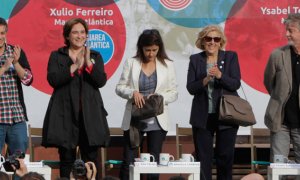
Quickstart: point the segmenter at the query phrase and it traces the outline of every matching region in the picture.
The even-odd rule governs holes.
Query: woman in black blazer
[[[222,124],[218,122],[219,105],[221,94],[229,94],[238,96],[237,91],[240,86],[240,81],[241,77],[237,54],[232,51],[227,51],[221,50],[225,47],[226,40],[225,36],[221,28],[215,25],[211,25],[204,28],[199,34],[196,42],[196,46],[203,51],[200,53],[194,54],[190,56],[190,60],[187,79],[187,89],[190,94],[194,96],[192,104],[190,123],[192,125],[194,142],[196,155],[196,159],[201,162],[201,179],[210,180],[212,179],[211,168],[212,170],[213,159],[216,159],[217,173],[217,180],[228,180],[232,179],[232,168],[234,156],[234,149],[235,141],[238,129],[238,126],[234,125]],[[215,144],[215,153],[213,148],[214,140],[214,135],[216,135]]]

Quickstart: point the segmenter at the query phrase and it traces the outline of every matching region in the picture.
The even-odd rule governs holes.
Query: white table
[[[129,171],[130,176],[130,180],[140,180],[140,174],[190,174],[188,178],[190,180],[199,180],[200,178],[200,166],[190,167],[183,167],[185,166],[178,167],[166,166],[148,167],[137,167],[133,165],[130,165],[129,170],[130,168],[130,173]]]
[[[49,166],[45,165],[42,167],[27,167],[28,171],[31,172],[36,172],[43,175],[46,180],[51,180],[51,168]]]
[[[279,176],[284,175],[300,175],[300,168],[283,168],[275,167],[271,168],[273,167],[268,167],[268,180],[279,180]]]
[[[28,166],[27,168],[28,172],[36,172],[43,175],[45,179],[46,180],[51,180],[51,168],[48,166],[44,165],[43,167],[32,167]],[[6,172],[7,174],[11,175],[14,173],[12,172]],[[5,169],[4,168],[0,169],[5,172]]]

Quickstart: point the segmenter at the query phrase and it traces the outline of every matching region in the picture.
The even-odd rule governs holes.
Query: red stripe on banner
[[[173,9],[173,8],[177,9],[179,8],[183,8],[191,1],[189,0],[182,1],[178,1],[172,0],[174,1],[168,0],[162,0],[161,3],[167,7]]]
[[[172,10],[180,10],[185,8],[193,1],[191,0],[160,0],[160,3],[166,8]]]

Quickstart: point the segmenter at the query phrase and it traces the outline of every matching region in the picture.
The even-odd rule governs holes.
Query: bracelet
[[[92,64],[95,64],[95,61],[92,57],[90,60]]]
[[[28,79],[27,78],[28,73],[25,69],[25,71],[23,79],[24,80]]]

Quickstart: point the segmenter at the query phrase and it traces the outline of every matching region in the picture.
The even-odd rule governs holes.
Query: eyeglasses
[[[205,36],[204,39],[206,42],[211,42],[212,40],[217,43],[221,41],[221,37],[215,37]]]

